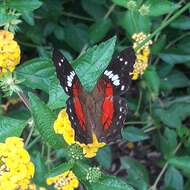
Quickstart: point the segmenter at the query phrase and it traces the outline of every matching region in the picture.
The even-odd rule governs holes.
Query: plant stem
[[[94,19],[90,18],[89,18],[75,14],[66,12],[62,12],[63,15],[65,16],[74,18],[87,21],[91,21],[94,22]]]
[[[107,13],[105,15],[103,19],[107,19],[113,11],[114,10],[116,5],[114,4],[110,6]]]
[[[27,97],[26,97],[22,91],[22,90],[14,92],[19,96],[19,97],[28,109],[30,110],[30,109]]]
[[[151,39],[158,33],[167,26],[174,20],[189,8],[190,8],[190,3],[188,3],[178,11],[165,22],[160,25],[160,27],[159,27],[150,35],[141,43],[135,48],[135,51],[139,50],[142,47]]]
[[[142,99],[142,91],[140,91],[138,103],[137,108],[134,114],[135,115],[137,116],[139,114],[139,110],[141,105]]]
[[[157,188],[158,183],[165,172],[169,164],[169,161],[167,161],[159,174],[154,183],[149,189],[150,190],[156,190]],[[175,155],[177,151],[178,151],[182,144],[181,141],[177,146],[175,150],[173,151],[173,155]]]
[[[41,137],[39,136],[37,136],[33,141],[26,146],[26,149],[29,149],[37,143]]]
[[[126,122],[125,125],[129,125],[138,124],[147,124],[146,120],[145,122],[143,121],[132,121],[130,122]]]
[[[25,146],[26,148],[32,136],[32,134],[34,130],[34,126],[33,121],[30,121],[29,122],[29,127],[31,125],[30,131],[28,136],[25,142]],[[30,124],[30,122],[31,122],[33,123]]]

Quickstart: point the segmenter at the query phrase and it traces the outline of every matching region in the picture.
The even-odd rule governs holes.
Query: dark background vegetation
[[[30,94],[30,102],[35,123],[31,121],[31,114],[24,105],[20,102],[15,94],[11,97],[1,98],[1,104],[12,102],[6,111],[2,107],[0,126],[4,127],[4,124],[16,127],[14,132],[9,130],[7,135],[20,135],[23,129],[22,137],[27,138],[29,133],[34,129],[27,147],[37,164],[37,173],[35,177],[35,182],[40,185],[44,185],[43,173],[63,162],[66,158],[63,149],[55,149],[59,140],[55,142],[52,128],[47,128],[55,119],[58,112],[65,104],[66,97],[56,78],[51,60],[51,54],[53,47],[59,48],[70,61],[74,60],[88,48],[107,40],[114,36],[117,36],[115,52],[132,45],[132,34],[142,32],[149,34],[157,30],[152,39],[151,54],[149,61],[149,66],[144,75],[138,80],[133,82],[127,96],[129,110],[126,123],[122,133],[123,137],[122,142],[102,148],[95,159],[88,161],[88,164],[100,166],[106,174],[117,176],[117,180],[113,179],[112,186],[103,186],[96,184],[90,185],[83,181],[83,185],[89,190],[94,189],[128,189],[119,180],[119,176],[129,185],[138,190],[156,189],[173,190],[190,190],[190,184],[190,77],[190,25],[189,8],[172,22],[167,21],[189,2],[185,1],[153,0],[135,0],[136,7],[131,7],[128,0],[53,0],[45,0],[41,1],[35,0],[25,1],[13,0],[7,2],[6,9],[1,1],[1,10],[13,8],[22,15],[16,16],[12,14],[12,19],[23,21],[18,26],[15,38],[20,45],[22,52],[22,61],[14,73],[17,78],[23,82],[19,85],[25,93],[32,92],[37,95]],[[112,55],[114,44],[113,37],[105,50],[111,48],[106,53],[106,61]],[[82,60],[78,60],[80,73],[83,69]],[[103,46],[99,51],[98,57],[102,57]],[[156,30],[165,23],[169,24],[162,29]],[[8,13],[1,11],[1,15],[5,14],[10,19]],[[3,15],[0,19],[1,26],[3,26]],[[26,128],[26,120],[30,122]],[[91,76],[95,80],[96,74]],[[88,80],[86,84],[92,84]],[[84,81],[89,79],[85,76]]]

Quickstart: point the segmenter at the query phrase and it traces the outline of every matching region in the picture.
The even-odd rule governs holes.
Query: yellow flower
[[[71,171],[67,171],[57,176],[51,177],[47,179],[47,184],[50,185],[54,185],[54,188],[58,190],[72,190],[78,187],[79,183],[78,179],[77,178],[73,172]]]
[[[80,144],[79,142],[79,144],[83,149],[83,153],[86,158],[91,158],[97,155],[96,154],[98,150],[98,149],[106,145],[104,144],[106,143],[99,143],[97,139],[95,134],[93,134],[93,143],[89,144],[85,145],[87,144]]]
[[[150,53],[150,51],[149,47],[152,43],[152,41],[150,40],[144,44],[141,48],[137,50],[136,55],[136,60],[134,65],[134,69],[132,73],[130,73],[132,76],[132,80],[137,80],[140,75],[143,75],[144,72],[148,66],[148,61]],[[147,35],[142,32],[138,33],[135,33],[132,37],[132,38],[134,41],[133,47],[134,49],[138,47],[138,45],[142,43],[149,35]]]
[[[84,156],[88,158],[92,158],[92,157],[96,156],[98,149],[106,145],[104,144],[106,143],[99,143],[97,139],[95,134],[93,134],[93,142],[90,144],[82,144],[77,141],[75,141],[75,132],[73,128],[72,129],[71,124],[65,109],[63,109],[58,115],[58,117],[56,121],[54,123],[54,129],[57,134],[62,134],[65,141],[70,145],[75,143],[80,145],[83,150]]]
[[[13,39],[14,37],[13,33],[4,30],[0,30],[0,77],[4,74],[8,72],[14,72],[12,71],[16,68],[14,67],[19,64],[20,60],[20,48],[16,41]]]
[[[56,133],[64,135],[63,136],[65,141],[70,145],[75,143],[74,137],[75,135],[74,131],[72,127],[65,109],[63,109],[58,115],[58,117],[54,124],[54,129]]]
[[[31,183],[31,180],[34,174],[34,166],[32,162],[30,161],[30,157],[28,153],[24,148],[24,146],[23,139],[16,137],[10,137],[6,139],[5,143],[0,143],[0,190],[8,189],[9,190],[18,190],[16,189],[28,190]]]

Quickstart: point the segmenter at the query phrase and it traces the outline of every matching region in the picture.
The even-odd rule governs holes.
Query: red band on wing
[[[107,84],[106,85],[105,92],[105,96],[102,106],[102,113],[101,122],[104,128],[104,129],[108,129],[112,122],[114,110],[113,103],[113,89],[111,84],[109,83]]]
[[[78,84],[76,81],[73,85],[73,94],[74,98],[73,99],[74,107],[77,117],[79,121],[80,126],[83,130],[87,130],[85,128],[85,119],[82,108],[79,98],[78,93]]]

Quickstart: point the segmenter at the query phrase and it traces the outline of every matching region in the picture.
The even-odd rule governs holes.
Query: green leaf
[[[68,97],[61,86],[60,86],[59,82],[56,77],[57,76],[55,76],[50,79],[49,92],[49,97],[48,106],[52,109],[56,109],[60,108],[65,107],[66,103],[66,101]]]
[[[95,43],[103,39],[106,35],[110,29],[111,27],[111,20],[109,19],[103,19],[99,20],[95,23],[90,26],[89,31],[90,40],[91,40]]]
[[[148,173],[145,167],[137,161],[132,159],[128,157],[124,157],[126,158],[121,158],[121,162],[122,166],[126,169],[128,174],[127,179],[128,183],[135,187],[138,190],[147,190],[148,188],[148,184],[149,178]]]
[[[72,170],[78,178],[82,181],[86,182],[86,178],[87,172],[90,166],[85,162],[81,161],[77,161],[79,162],[76,162],[73,168],[72,169]]]
[[[173,157],[169,160],[169,164],[171,164],[171,165],[176,167],[176,168],[180,169],[189,174],[190,174],[190,156],[177,156],[179,157],[175,156],[177,157]]]
[[[113,0],[111,1],[117,5],[127,8],[127,4],[128,0]]]
[[[166,44],[166,35],[162,35],[151,47],[151,54],[155,54],[156,55],[160,53],[164,48]]]
[[[88,0],[82,0],[82,6],[85,11],[92,17],[97,20],[103,18],[106,13],[106,10],[103,5],[97,2],[98,1]]]
[[[74,25],[74,24],[69,23],[65,26],[64,31],[65,29],[65,37],[64,39],[69,46],[78,52],[80,52],[84,46],[88,44],[89,38],[87,31],[87,27],[85,25],[81,24]]]
[[[33,15],[34,17],[33,12],[29,12],[25,11],[22,13],[22,17],[29,25],[34,26],[35,24],[35,22],[33,17]]]
[[[160,16],[171,12],[175,10],[180,7],[180,6],[170,1],[166,0],[162,0],[158,2],[157,0],[149,0],[145,3],[148,7],[149,5],[149,15],[152,16]]]
[[[35,174],[33,180],[35,183],[36,184],[40,186],[42,186],[46,185],[46,176],[43,174],[46,174],[48,171],[48,169],[46,165],[45,166],[45,161],[40,153],[34,153],[36,154],[32,155],[32,162],[34,163],[35,167]]]
[[[17,78],[22,81],[23,79],[25,80],[21,83],[28,87],[31,88],[36,89],[40,89],[48,93],[49,89],[49,79],[55,72],[55,70],[51,61],[51,60],[44,58],[37,58],[27,61],[18,67],[17,66],[16,72]]]
[[[175,65],[173,64],[185,63],[190,61],[190,54],[185,52],[183,51],[185,50],[181,51],[182,50],[171,48],[173,49],[170,49],[166,50],[160,54],[160,58],[165,62],[171,64],[172,64]]]
[[[62,136],[60,135],[55,134],[55,132],[53,128],[54,121],[56,120],[56,115],[46,106],[44,102],[43,102],[35,95],[31,93],[29,93],[29,96],[30,106],[32,114],[35,124],[36,128],[39,132],[44,141],[45,141],[51,146],[55,148],[61,148],[66,146]]]
[[[24,12],[27,11],[29,12],[39,8],[42,4],[42,2],[38,0],[32,0],[28,1],[24,0],[13,0],[11,1],[7,1],[6,3],[9,8],[11,8],[15,9],[20,12]]]
[[[138,128],[132,127],[125,127],[123,131],[122,130],[122,134],[123,138],[129,141],[134,142],[145,140],[149,138],[144,132],[143,130]]]
[[[4,12],[0,12],[0,26],[4,26],[6,23],[9,23],[13,20],[17,19],[17,16],[8,14],[9,13]],[[1,3],[0,5],[1,7]]]
[[[64,38],[65,36],[63,27],[59,26],[60,25],[55,25],[54,32],[54,34],[58,40],[64,40]]]
[[[14,119],[8,117],[2,116],[0,116],[0,142],[4,142],[6,139],[7,138],[13,136],[20,137],[24,128],[26,127],[27,123],[27,122],[22,120]]]
[[[90,190],[98,190],[96,189],[105,190],[109,190],[107,189],[112,190],[135,190],[132,187],[122,180],[117,177],[111,176],[104,176],[104,177],[97,182],[98,183],[93,183],[89,185],[88,185],[87,189]]]
[[[182,126],[182,122],[184,119],[190,115],[190,103],[183,101],[185,102],[178,102],[171,105],[165,109],[159,108],[155,109],[154,111],[154,115],[159,118],[162,122],[170,127],[175,128],[181,127]]]
[[[171,129],[167,128],[165,128],[164,133],[164,134],[162,137],[160,134],[160,145],[161,151],[163,154],[166,160],[167,159],[173,154],[173,152],[175,149],[177,145],[177,136],[175,131]]]
[[[127,33],[131,36],[135,33],[143,32],[145,33],[149,33],[150,31],[151,23],[149,17],[140,15],[137,11],[127,11],[124,13],[122,13],[118,15],[118,21],[121,26],[125,29]]]
[[[96,156],[96,158],[100,165],[104,167],[105,168],[110,168],[112,163],[112,154],[111,150],[109,146],[108,146],[106,147],[105,147],[99,150]]]
[[[186,76],[185,74],[184,76],[184,73],[177,70],[173,70],[170,74],[166,76],[162,79],[161,78],[160,88],[163,90],[171,90],[175,88],[181,88],[186,87],[190,85],[190,81]]]
[[[53,177],[61,174],[62,173],[63,173],[69,170],[73,167],[74,164],[70,162],[66,163],[63,163],[54,168],[49,171],[51,172],[48,172],[47,176],[46,174],[46,179],[50,177]]]
[[[164,178],[164,186],[167,187],[171,187],[176,190],[184,190],[184,182],[183,177],[179,171],[173,167],[169,167],[166,172]]]
[[[113,54],[116,40],[116,37],[114,37],[99,45],[88,49],[86,53],[85,53],[72,63],[78,76],[82,84],[85,88],[87,91],[91,91],[95,85],[97,80],[108,65],[111,59],[112,55]]]
[[[176,28],[182,30],[189,30],[190,28],[190,21],[188,16],[180,16],[180,17],[173,21],[170,25],[172,28]]]
[[[143,78],[146,82],[149,88],[153,94],[154,96],[158,96],[159,92],[160,84],[160,79],[156,70],[155,66],[149,66],[147,70],[146,68],[145,74],[144,72]]]

